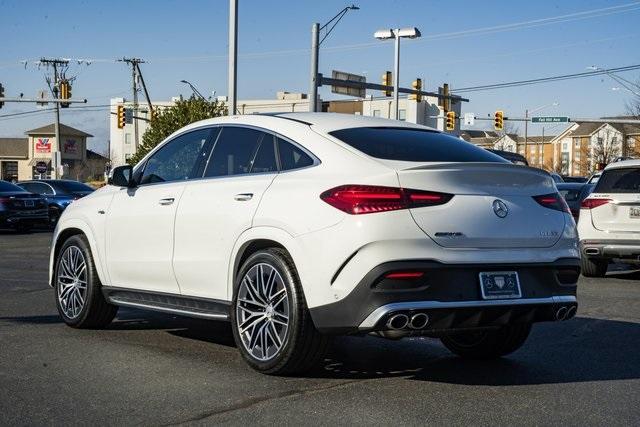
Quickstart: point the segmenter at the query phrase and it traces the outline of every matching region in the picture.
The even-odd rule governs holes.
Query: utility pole
[[[149,105],[150,115],[153,113],[153,108],[150,100],[148,94],[139,66],[140,63],[145,63],[144,59],[136,58],[123,58],[118,60],[120,62],[124,62],[131,65],[132,71],[133,118],[134,130],[134,149],[136,153],[139,146],[138,117],[138,94],[137,79],[139,75],[144,90],[145,96]]]
[[[60,140],[60,103],[56,102],[55,106],[54,141],[51,148],[52,156],[52,164],[51,179],[58,179],[58,170],[61,165]],[[58,99],[59,89],[59,76],[60,78],[58,67],[67,67],[69,60],[50,58],[41,58],[39,62],[42,65],[53,68],[53,82],[47,77],[47,82],[54,98]]]
[[[236,85],[237,75],[237,43],[238,33],[237,29],[238,21],[238,0],[229,0],[229,44],[228,67],[228,95],[229,99],[228,104],[228,115],[233,115],[236,113],[237,95],[237,89]]]
[[[317,112],[318,87],[317,77],[318,75],[319,33],[320,24],[315,22],[312,26],[312,36],[311,59],[311,66],[309,104],[309,112]]]
[[[525,158],[527,157],[527,153],[528,135],[528,129],[529,115],[529,111],[527,108],[525,111],[525,122],[524,149],[524,154]]]

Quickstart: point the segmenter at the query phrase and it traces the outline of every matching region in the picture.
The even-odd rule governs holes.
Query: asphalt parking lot
[[[388,341],[372,337],[348,337],[337,339],[323,365],[302,378],[267,377],[249,369],[236,351],[228,324],[122,309],[109,329],[97,331],[77,330],[66,327],[56,313],[52,290],[45,283],[51,232],[21,235],[0,231],[0,425],[85,424],[113,425],[132,424],[216,424],[357,425],[384,424],[422,425],[426,424],[481,425],[640,425],[640,273],[619,266],[604,279],[580,279],[578,316],[568,322],[537,324],[524,347],[509,357],[491,362],[466,362],[452,355],[436,340],[418,338],[399,341]]]

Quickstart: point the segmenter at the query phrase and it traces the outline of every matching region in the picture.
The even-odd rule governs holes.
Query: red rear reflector
[[[533,197],[536,202],[543,206],[547,208],[569,213],[571,213],[570,209],[563,197],[558,193],[550,193],[552,194],[541,195]]]
[[[357,185],[343,185],[326,191],[320,195],[321,199],[332,206],[345,212],[354,215],[389,211],[439,205],[446,203],[454,196],[448,194],[418,190],[379,186]]]
[[[612,200],[610,199],[592,198],[594,199],[586,199],[581,202],[581,208],[588,209],[592,209],[608,203]]]
[[[392,272],[394,273],[389,273],[385,275],[386,280],[387,279],[413,279],[422,277],[424,274],[424,272]]]

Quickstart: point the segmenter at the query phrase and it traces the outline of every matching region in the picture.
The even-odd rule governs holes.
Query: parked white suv
[[[581,204],[581,210],[578,226],[582,256],[582,271],[585,276],[592,277],[602,277],[606,274],[609,262],[614,259],[619,259],[629,262],[635,262],[640,261],[640,160],[627,160],[613,163],[608,165],[601,174],[594,190]]]
[[[550,176],[541,170],[515,165],[481,148],[431,129],[402,122],[340,114],[308,113],[225,117],[195,123],[171,135],[137,165],[116,167],[109,185],[76,202],[66,209],[55,230],[50,262],[50,276],[60,314],[70,327],[103,328],[115,317],[118,306],[156,310],[175,314],[230,321],[239,352],[253,368],[266,373],[303,372],[321,358],[329,335],[374,333],[390,339],[420,334],[439,338],[457,355],[479,358],[499,357],[514,351],[524,343],[534,322],[569,319],[576,313],[576,292],[580,261],[574,223]]]

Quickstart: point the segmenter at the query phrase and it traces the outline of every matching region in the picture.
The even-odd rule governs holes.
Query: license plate
[[[629,216],[631,218],[636,219],[640,219],[640,207],[630,207]]]
[[[513,271],[503,271],[501,272],[483,272],[479,273],[481,293],[483,299],[506,299],[521,298],[521,293],[518,275],[518,273]]]
[[[28,200],[24,201],[25,208],[26,207],[34,207],[34,201],[32,200]]]

